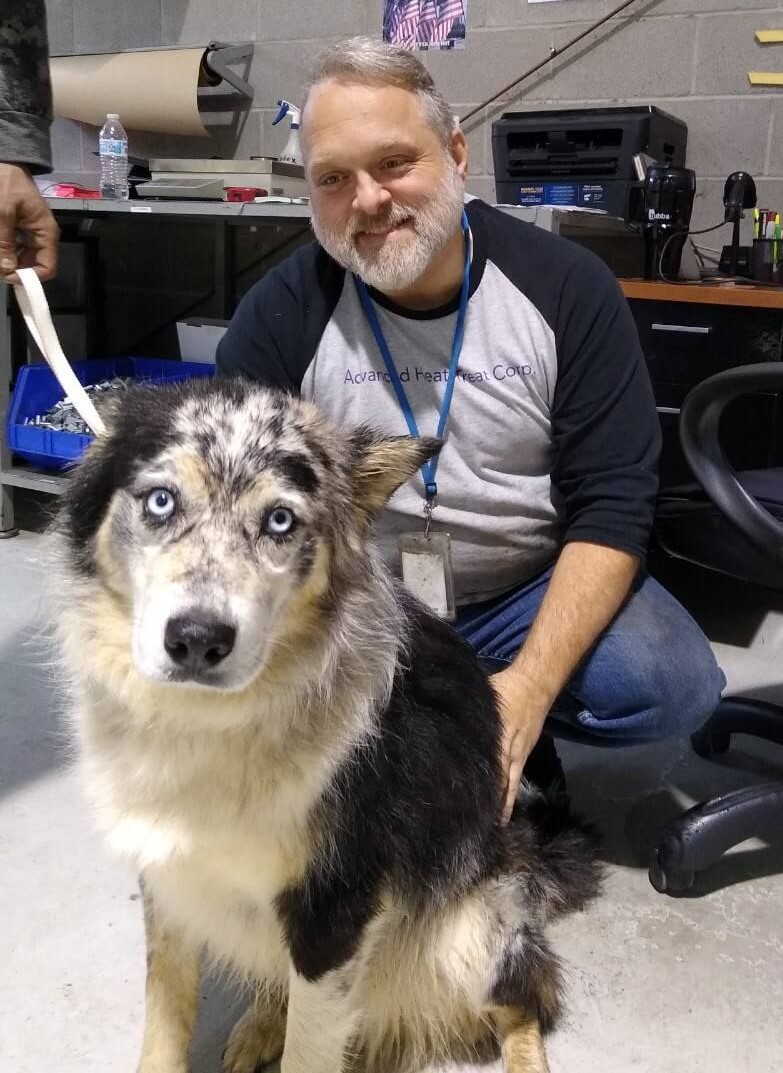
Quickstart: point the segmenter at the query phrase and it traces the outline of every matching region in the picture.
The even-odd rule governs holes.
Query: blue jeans
[[[726,681],[701,630],[684,608],[650,576],[640,573],[628,599],[567,684],[549,714],[545,730],[556,736],[598,745],[642,744],[672,736],[687,736],[705,723],[718,703]],[[459,609],[455,627],[470,644],[491,672],[511,663],[522,645],[543,598],[552,572],[551,568],[524,585],[491,600]]]

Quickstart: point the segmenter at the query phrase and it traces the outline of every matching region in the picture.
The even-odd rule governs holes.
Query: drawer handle
[[[679,415],[681,411],[679,407],[661,406],[657,406],[656,409],[659,414]]]
[[[712,330],[712,326],[695,326],[674,324],[656,323],[652,323],[652,331],[673,332],[700,335],[706,335],[710,334]]]

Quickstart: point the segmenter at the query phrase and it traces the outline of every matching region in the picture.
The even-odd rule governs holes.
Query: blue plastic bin
[[[8,414],[7,425],[8,445],[15,454],[38,467],[51,470],[61,470],[77,460],[92,440],[92,436],[52,430],[24,424],[25,419],[44,413],[63,397],[63,391],[47,364],[26,365],[19,371]],[[197,377],[202,378],[214,376],[215,366],[204,363],[130,357],[126,358],[92,360],[73,363],[74,371],[82,384],[88,385],[116,377],[128,378],[153,383],[171,383]]]

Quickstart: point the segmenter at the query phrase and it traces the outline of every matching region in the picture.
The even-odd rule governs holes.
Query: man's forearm
[[[629,553],[597,544],[573,542],[565,545],[556,564],[547,592],[525,642],[509,671],[519,678],[519,686],[539,699],[538,708],[543,718],[583,659],[619,610],[627,596],[639,566],[639,560]]]
[[[0,0],[0,162],[27,164],[34,173],[51,171],[51,155],[49,133],[51,118],[51,93],[49,76],[47,30],[44,0]]]

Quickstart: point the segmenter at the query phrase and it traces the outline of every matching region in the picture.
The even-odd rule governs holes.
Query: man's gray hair
[[[331,79],[377,86],[396,86],[417,95],[426,119],[443,144],[447,145],[455,127],[455,117],[446,100],[437,88],[429,72],[415,53],[368,37],[355,37],[328,47],[316,57],[306,84],[305,103],[313,87],[323,81]]]

